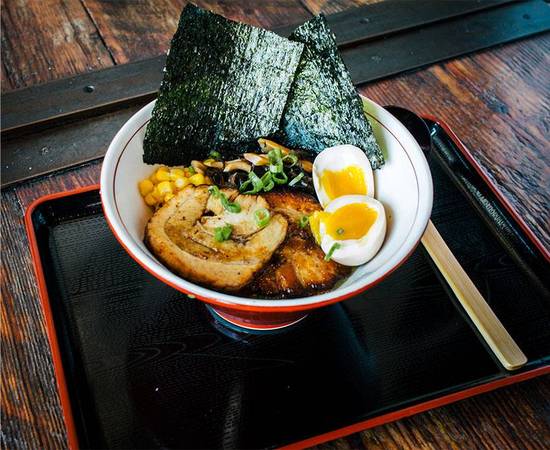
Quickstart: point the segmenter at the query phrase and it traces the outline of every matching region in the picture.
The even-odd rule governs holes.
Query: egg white
[[[345,195],[335,199],[326,206],[325,211],[331,213],[348,204],[363,203],[369,207],[377,211],[377,217],[373,224],[365,235],[359,239],[339,240],[335,239],[326,233],[326,228],[322,221],[320,223],[319,232],[321,240],[321,248],[327,255],[336,242],[341,246],[333,252],[331,259],[338,263],[347,266],[356,266],[364,264],[373,258],[382,246],[386,232],[386,216],[384,207],[381,202],[369,196],[363,195]]]
[[[374,198],[375,192],[373,173],[369,160],[365,153],[360,148],[347,144],[345,145],[340,145],[328,148],[319,153],[315,159],[313,165],[312,175],[315,191],[322,206],[325,207],[329,204],[331,200],[322,187],[320,181],[322,174],[325,170],[338,171],[344,169],[349,166],[357,166],[362,170],[367,188],[367,195]]]

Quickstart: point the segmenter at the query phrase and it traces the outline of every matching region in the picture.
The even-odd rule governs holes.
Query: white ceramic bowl
[[[280,300],[268,300],[242,297],[223,293],[200,286],[184,279],[173,273],[155,258],[142,242],[145,226],[152,213],[139,194],[137,186],[138,181],[149,176],[157,166],[145,165],[142,160],[143,149],[142,144],[147,124],[150,118],[154,102],[147,105],[130,118],[115,136],[108,149],[103,163],[101,175],[101,197],[106,218],[115,236],[131,256],[143,267],[155,276],[176,289],[209,303],[227,320],[241,326],[258,329],[275,328],[288,325],[304,316],[304,311],[348,298],[376,284],[406,260],[418,243],[427,225],[431,213],[433,194],[431,174],[426,160],[418,144],[405,127],[386,110],[368,99],[364,99],[364,109],[387,161],[382,169],[374,171],[376,198],[385,205],[388,225],[386,238],[380,251],[371,261],[357,268],[347,280],[331,291],[323,294],[300,298]]]

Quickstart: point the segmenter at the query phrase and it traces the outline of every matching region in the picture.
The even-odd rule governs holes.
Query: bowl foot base
[[[280,322],[276,321],[269,323],[254,321],[221,311],[218,309],[207,304],[206,307],[216,321],[220,323],[224,326],[238,332],[251,333],[256,334],[271,333],[281,331],[298,323],[307,317],[308,314],[299,315],[291,320],[285,320]]]

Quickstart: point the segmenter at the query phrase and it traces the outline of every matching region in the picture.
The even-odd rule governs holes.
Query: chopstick
[[[421,241],[432,259],[446,280],[464,309],[479,331],[486,342],[506,370],[514,370],[519,368],[527,362],[527,358],[502,324],[460,264],[434,225],[430,220]]]

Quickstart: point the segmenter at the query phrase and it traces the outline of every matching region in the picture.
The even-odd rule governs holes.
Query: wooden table
[[[400,104],[420,112],[429,112],[449,122],[477,159],[545,245],[550,246],[550,223],[548,209],[550,202],[550,113],[548,91],[550,59],[550,35],[546,34],[361,87],[359,92],[382,104]],[[2,92],[156,55],[166,51],[184,1],[167,0],[119,2],[95,0],[12,0],[4,2],[2,12]],[[40,305],[22,218],[27,205],[40,196],[98,182],[101,162],[96,162],[66,172],[34,180],[4,191],[2,205],[2,295],[0,324],[2,344],[1,408],[2,420],[1,442],[3,447],[15,449],[66,448],[67,442]],[[550,441],[550,383],[547,377],[533,380],[382,426],[325,444],[321,448],[541,448]],[[367,0],[280,0],[269,2],[203,0],[196,2],[232,18],[264,27],[272,27],[302,21],[319,12],[330,13],[372,2]]]

